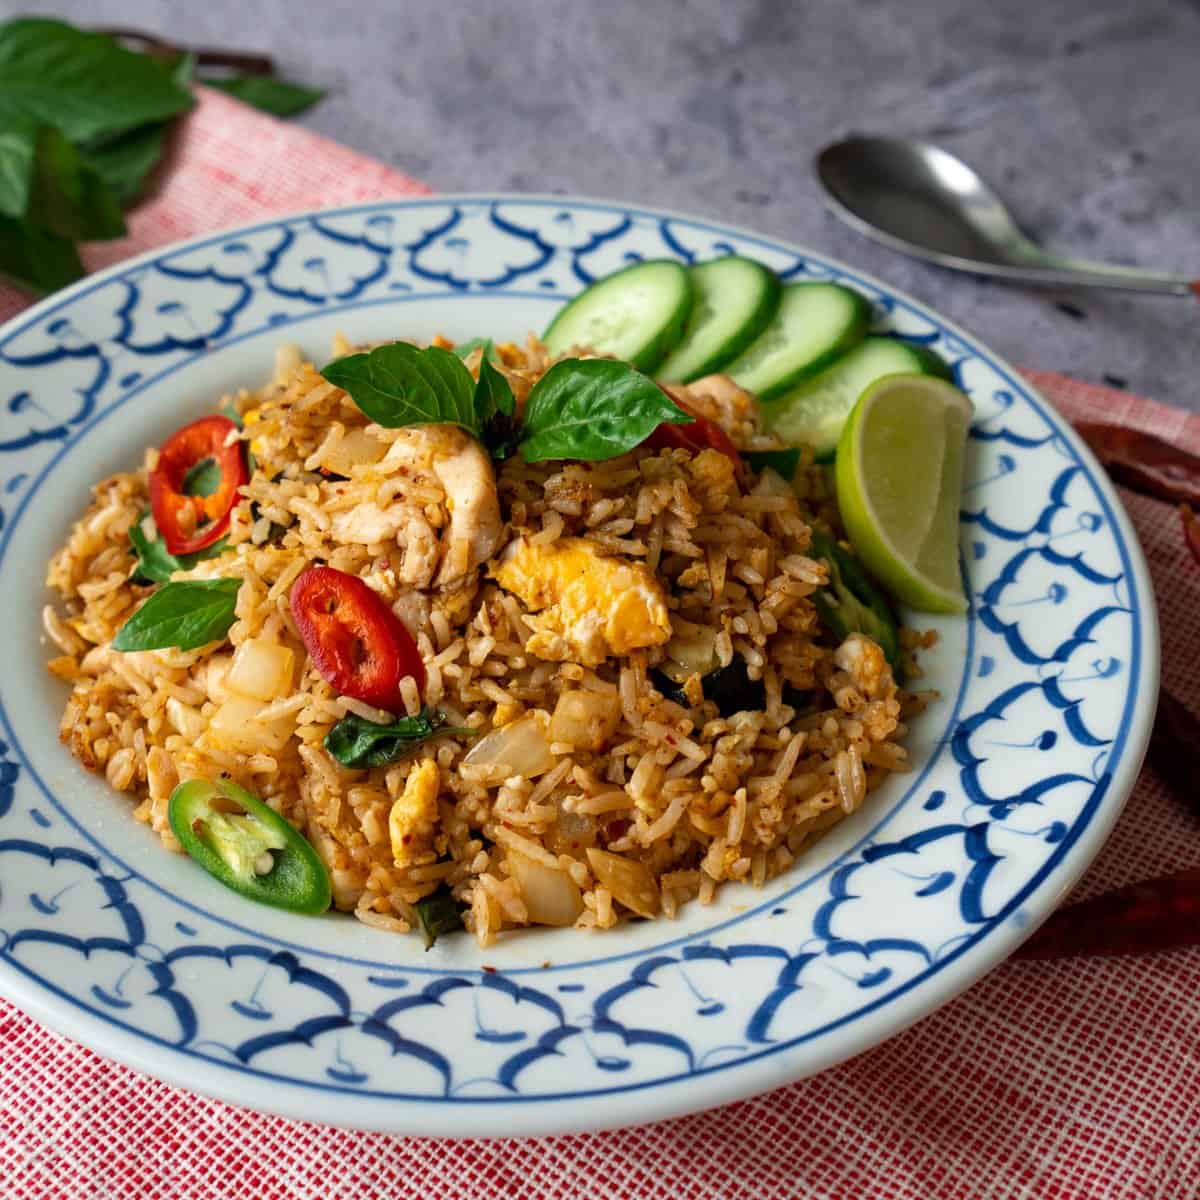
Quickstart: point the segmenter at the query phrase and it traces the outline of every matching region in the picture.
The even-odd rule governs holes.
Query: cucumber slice
[[[688,271],[693,290],[693,306],[680,343],[657,370],[656,377],[665,383],[686,383],[713,373],[735,358],[763,332],[778,305],[781,286],[777,275],[753,260],[732,255],[691,267]]]
[[[833,457],[843,427],[859,397],[875,381],[887,375],[910,374],[933,376],[949,380],[950,372],[939,358],[925,348],[887,337],[870,337],[818,374],[764,407],[766,426],[786,443],[812,445],[819,460]]]
[[[817,372],[862,340],[869,326],[870,308],[865,298],[850,289],[831,283],[795,283],[783,287],[779,305],[771,321],[763,332],[726,370],[740,386],[766,400],[779,396]]]
[[[647,259],[593,283],[561,309],[544,334],[544,342],[553,355],[560,355],[575,347],[584,347],[621,359],[646,372],[652,372],[679,341],[692,306],[692,288],[687,269],[675,261]]]

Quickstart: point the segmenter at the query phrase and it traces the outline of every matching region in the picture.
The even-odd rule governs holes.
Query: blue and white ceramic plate
[[[1122,808],[1142,759],[1155,704],[1158,652],[1153,598],[1142,554],[1114,492],[1067,424],[1004,362],[924,306],[824,256],[705,221],[617,205],[548,198],[480,196],[383,203],[281,219],[156,252],[93,277],[27,312],[0,331],[0,582],[0,991],[46,1024],[150,1075],[249,1107],[336,1124],[441,1136],[548,1133],[657,1120],[744,1097],[826,1068],[900,1031],[954,996],[1008,955],[1064,895],[1097,852]],[[878,327],[932,348],[948,360],[975,407],[961,525],[969,617],[918,621],[942,636],[927,665],[941,697],[911,731],[916,770],[892,781],[783,877],[762,890],[725,888],[715,906],[605,934],[529,931],[481,953],[469,937],[446,938],[432,950],[341,917],[305,918],[258,907],[221,888],[128,817],[128,801],[76,764],[55,737],[66,689],[47,675],[39,618],[46,562],[104,474],[128,468],[182,421],[209,410],[222,392],[266,378],[277,343],[294,340],[322,362],[337,330],[355,339],[524,336],[590,280],[640,257],[706,258],[732,251],[760,259],[788,279],[836,279],[870,298]]]

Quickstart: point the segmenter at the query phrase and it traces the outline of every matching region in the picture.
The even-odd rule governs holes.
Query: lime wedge
[[[918,375],[890,375],[869,386],[859,398],[842,433],[836,456],[836,490],[848,538],[866,565],[896,598],[921,611],[955,613],[966,609],[958,562],[958,522],[966,439],[972,410],[969,399],[959,390],[941,379]]]

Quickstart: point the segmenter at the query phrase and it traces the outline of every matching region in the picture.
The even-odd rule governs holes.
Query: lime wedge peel
[[[836,488],[839,505],[850,542],[867,566],[897,599],[923,612],[962,613],[967,607],[959,573],[958,530],[966,440],[972,413],[971,402],[959,389],[941,379],[918,375],[891,375],[874,382],[860,397],[840,437],[836,461]]]

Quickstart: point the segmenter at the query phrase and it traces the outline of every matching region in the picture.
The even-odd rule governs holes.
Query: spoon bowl
[[[1181,295],[1193,293],[1194,281],[1184,277],[1056,256],[1040,248],[1020,230],[1005,204],[974,170],[948,151],[918,139],[855,135],[825,147],[815,159],[815,170],[834,212],[854,228],[891,248],[948,267],[1015,281],[1046,285],[1084,285]]]

